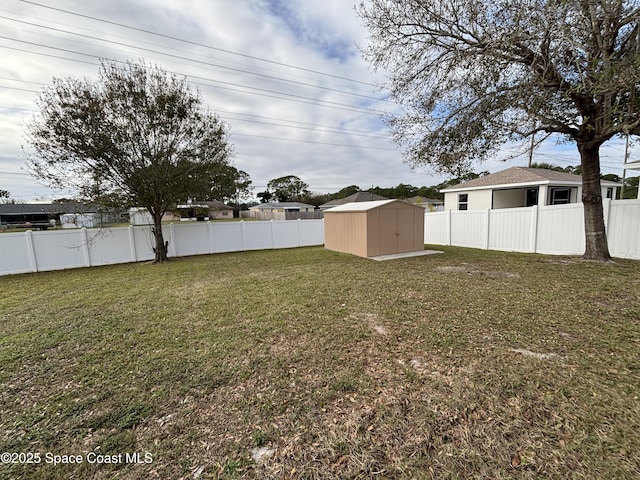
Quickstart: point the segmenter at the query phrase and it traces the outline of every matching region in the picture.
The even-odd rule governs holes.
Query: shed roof
[[[484,176],[441,190],[441,192],[445,192],[474,189],[475,190],[507,185],[518,185],[555,184],[565,184],[569,185],[574,184],[578,185],[582,183],[582,177],[578,175],[546,169],[521,167],[512,167],[507,169]],[[602,185],[616,186],[620,183],[602,180]]]
[[[341,199],[335,199],[320,205],[321,210],[322,209],[334,208],[336,206],[345,204],[353,202],[361,202],[383,200],[387,200],[387,197],[382,196],[369,192],[358,192]]]
[[[338,206],[332,208],[326,211],[325,214],[336,212],[362,212],[367,211],[386,205],[396,202],[418,208],[423,208],[410,203],[405,201],[394,199],[389,200],[368,201],[362,202],[353,202]]]
[[[104,210],[106,207],[94,204],[85,204],[78,202],[63,202],[61,203],[18,203],[0,204],[0,214],[9,215],[16,214],[43,214],[86,213],[94,213],[100,210]]]

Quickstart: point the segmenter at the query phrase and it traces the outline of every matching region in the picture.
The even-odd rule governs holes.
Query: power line
[[[260,61],[267,63],[325,76],[365,85],[369,86],[378,87],[375,84],[315,70],[266,59],[261,57],[253,56],[196,42],[131,26],[95,17],[49,6],[26,0],[20,0],[21,2],[31,4],[43,8],[58,11],[64,13],[105,23],[165,38],[229,54]]]
[[[242,69],[231,67],[200,60],[189,58],[182,56],[130,44],[113,40],[108,40],[93,36],[70,31],[26,21],[0,15],[0,19],[3,19],[58,32],[90,39],[97,41],[140,50],[177,59],[184,60],[205,65],[266,78],[308,87],[316,88],[342,94],[349,95],[379,101],[389,101],[368,95],[345,91],[323,86],[283,78],[271,75],[263,74]]]
[[[324,125],[317,125],[304,122],[300,122],[270,117],[261,117],[254,115],[225,111],[215,110],[215,113],[227,113],[235,115],[243,115],[280,121],[300,124],[309,126],[288,125],[281,123],[276,123],[258,120],[227,117],[229,116],[219,115],[223,120],[253,123],[306,130],[322,133],[336,134],[387,140],[390,140],[390,137],[382,135],[369,134],[363,131],[345,129]],[[29,109],[0,105],[0,109],[15,111],[22,111],[32,113],[38,113],[38,110]],[[323,130],[319,128],[326,128],[331,130]],[[5,87],[9,89],[14,87]],[[37,83],[35,82],[27,82],[30,83]],[[0,88],[6,88],[1,86]]]
[[[326,100],[321,100],[303,96],[243,85],[239,85],[232,82],[228,82],[190,75],[186,75],[178,72],[166,71],[169,73],[183,75],[188,78],[194,78],[225,85],[232,85],[251,90],[256,90],[257,92],[246,91],[235,88],[216,86],[216,88],[244,93],[248,93],[261,96],[286,100],[329,108],[334,108],[363,114],[376,115],[380,114],[372,109],[344,104],[339,102],[334,102]],[[35,42],[31,42],[24,40],[20,40],[0,35],[0,38],[21,43],[88,57],[93,58],[100,58],[94,55],[58,47],[54,47]],[[4,48],[39,55],[55,58],[60,58],[71,61],[79,61],[75,59],[57,56],[40,52],[31,51],[2,45],[0,48]],[[210,87],[214,86],[196,82],[190,82],[195,84]],[[115,60],[115,62],[125,64],[126,62]],[[80,61],[82,63],[97,64]],[[256,93],[258,92],[267,92],[265,93]]]
[[[342,144],[323,142],[318,142],[306,140],[291,139],[278,137],[266,136],[260,135],[246,134],[231,132],[231,137],[236,136],[240,136],[260,138],[275,140],[303,143],[322,145],[332,146],[353,148],[364,149],[381,150],[388,151],[397,151],[396,149],[380,147],[365,146]]]

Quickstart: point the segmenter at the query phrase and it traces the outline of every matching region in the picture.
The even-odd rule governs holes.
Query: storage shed
[[[364,257],[371,257],[424,250],[424,216],[425,212],[423,208],[400,200],[384,200],[380,201],[356,202],[334,207],[324,212],[325,248],[336,251],[348,253]]]

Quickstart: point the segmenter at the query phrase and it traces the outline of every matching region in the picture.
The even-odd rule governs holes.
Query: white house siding
[[[487,208],[491,208],[492,194],[491,190],[472,190],[470,191],[458,191],[449,193],[445,193],[444,208],[446,210],[458,210],[458,204],[459,194],[468,194],[468,210],[478,210]]]
[[[445,210],[458,210],[459,194],[468,194],[468,210],[480,210],[488,208],[499,209],[524,207],[526,204],[526,193],[529,188],[538,188],[538,206],[544,206],[551,205],[552,197],[552,189],[570,189],[570,204],[581,203],[582,193],[582,187],[577,185],[534,185],[529,187],[498,188],[479,190],[465,190],[450,192],[445,192],[444,207]],[[619,187],[601,186],[601,194],[603,199],[607,199],[607,194],[608,188],[613,188],[613,200]]]

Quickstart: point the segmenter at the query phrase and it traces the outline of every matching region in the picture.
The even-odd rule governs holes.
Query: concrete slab
[[[435,254],[439,254],[444,253],[443,251],[427,250],[418,251],[402,253],[385,255],[373,257],[368,257],[373,260],[381,261],[397,259],[414,257]]]

